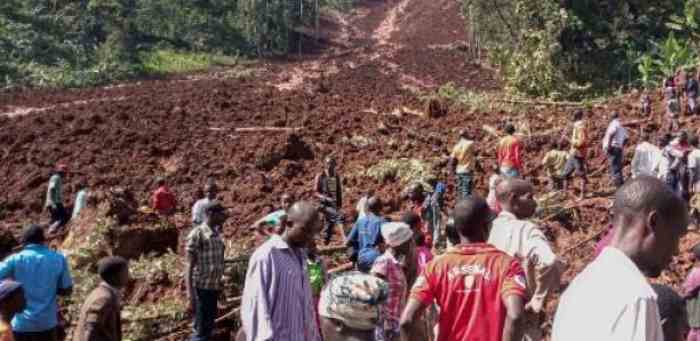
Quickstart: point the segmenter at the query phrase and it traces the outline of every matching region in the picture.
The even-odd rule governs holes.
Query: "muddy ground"
[[[350,14],[326,13],[321,46],[310,46],[301,58],[260,61],[243,72],[201,74],[127,83],[118,86],[76,90],[33,90],[0,94],[0,144],[0,181],[7,187],[0,196],[0,220],[8,231],[30,221],[46,221],[42,207],[50,168],[58,162],[67,163],[74,173],[68,179],[66,198],[73,198],[77,181],[84,178],[94,190],[124,185],[134,192],[141,206],[146,204],[156,176],[167,176],[179,198],[178,213],[174,220],[179,229],[186,232],[195,190],[212,176],[222,188],[221,198],[234,214],[225,228],[226,238],[239,242],[241,250],[253,246],[247,227],[276,204],[282,192],[301,198],[312,198],[312,181],[327,154],[338,157],[340,173],[345,177],[345,213],[350,216],[354,203],[364,191],[374,188],[386,199],[394,199],[405,185],[397,181],[377,181],[360,174],[381,160],[397,158],[445,159],[461,128],[467,128],[479,142],[487,170],[494,162],[496,137],[481,128],[486,125],[498,128],[508,119],[524,128],[526,176],[535,183],[539,193],[546,194],[540,162],[546,150],[544,143],[568,133],[570,107],[528,105],[501,111],[475,111],[445,102],[449,109],[443,117],[429,117],[408,113],[393,115],[396,110],[405,107],[410,111],[425,112],[426,103],[423,97],[448,82],[473,91],[500,93],[501,85],[491,68],[470,58],[465,51],[467,33],[456,1],[366,1],[360,1]],[[612,194],[598,143],[590,147],[591,198],[578,204],[572,191],[564,202],[573,214],[549,217],[541,224],[568,265],[567,282],[589,262],[600,231],[607,226],[607,203]],[[639,97],[633,94],[610,101],[589,111],[591,141],[599,141],[607,124],[606,113],[618,109],[626,121],[631,121],[632,143],[636,142],[638,126],[656,124],[657,118],[640,117],[636,105]],[[660,280],[677,287],[691,265],[686,254],[679,257]],[[236,132],[237,127],[300,127],[294,134],[278,132]],[[435,173],[448,182],[448,204],[453,204],[454,180],[446,175],[443,162],[435,162]],[[477,188],[484,195],[489,172],[478,177]],[[691,233],[682,244],[685,252],[699,238]],[[359,137],[372,141],[369,145],[356,146],[346,141]],[[687,127],[695,131],[699,124],[688,121]],[[550,302],[550,316],[557,301]]]

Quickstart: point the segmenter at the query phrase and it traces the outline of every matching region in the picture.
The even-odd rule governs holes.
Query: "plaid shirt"
[[[191,258],[196,261],[193,271],[193,286],[200,289],[215,290],[221,290],[221,281],[224,271],[224,255],[225,245],[219,233],[205,224],[200,224],[192,229],[187,238],[187,242],[186,249]]]
[[[400,264],[390,251],[386,251],[383,255],[376,260],[372,268],[371,273],[381,275],[385,278],[389,286],[389,295],[385,305],[381,308],[381,314],[380,318],[382,322],[378,327],[375,334],[376,341],[380,341],[384,340],[385,333],[398,335],[399,331],[399,327],[400,315],[406,304],[408,290],[406,277]]]

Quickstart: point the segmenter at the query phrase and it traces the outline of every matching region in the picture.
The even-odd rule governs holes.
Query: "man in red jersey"
[[[516,260],[486,243],[489,228],[494,217],[484,199],[472,196],[458,203],[454,212],[454,224],[460,238],[460,243],[429,263],[414,285],[410,295],[410,299],[403,313],[401,321],[401,330],[402,340],[408,340],[423,311],[434,302],[440,307],[438,341],[465,341],[470,340],[493,341],[511,341],[520,339],[522,331],[520,324],[526,298],[526,284],[524,271]]]

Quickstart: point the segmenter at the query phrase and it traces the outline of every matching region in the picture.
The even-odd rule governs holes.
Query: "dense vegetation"
[[[296,46],[301,32],[314,27],[319,7],[329,5],[328,1],[309,0],[83,0],[1,0],[0,8],[0,86],[19,85],[80,86],[92,85],[154,71],[167,71],[152,68],[164,55],[182,61],[179,65],[205,66],[218,60],[217,56],[259,53],[285,53]]]
[[[501,69],[510,90],[527,95],[560,98],[573,98],[587,96],[622,86],[651,86],[680,67],[688,67],[698,64],[698,49],[700,42],[700,0],[625,0],[619,1],[597,0],[463,0],[465,18],[476,39],[489,51],[489,60]]]

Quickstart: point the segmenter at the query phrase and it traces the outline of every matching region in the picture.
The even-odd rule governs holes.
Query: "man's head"
[[[204,216],[204,221],[208,226],[213,227],[222,227],[228,218],[228,215],[226,210],[220,202],[215,200],[209,203],[203,208]]]
[[[578,109],[576,110],[575,110],[572,116],[573,120],[574,121],[578,121],[583,119],[584,115],[584,114],[583,110],[579,109]]]
[[[0,283],[0,312],[2,312],[4,318],[11,319],[18,313],[25,309],[26,305],[26,301],[23,290],[22,285],[18,282],[11,280],[2,280]]]
[[[66,164],[62,163],[58,163],[55,170],[56,174],[58,174],[62,176],[65,176],[68,168]]]
[[[155,180],[156,185],[159,187],[165,186],[167,182],[166,183],[166,179],[163,177],[157,177]]]
[[[325,165],[326,169],[329,174],[334,174],[336,169],[336,159],[332,156],[328,156],[325,160]]]
[[[487,240],[492,221],[494,220],[494,215],[487,203],[484,199],[478,196],[472,195],[458,202],[454,210],[454,228],[460,237],[460,242],[484,242]]]
[[[685,302],[681,296],[668,286],[656,284],[651,285],[657,296],[657,302],[665,341],[683,341],[685,335],[689,328]]]
[[[381,199],[377,196],[372,196],[367,199],[367,203],[366,203],[368,211],[374,214],[378,214],[381,211],[382,207],[382,203]]]
[[[453,245],[456,245],[460,243],[460,238],[455,225],[454,218],[452,217],[447,220],[445,228],[446,239]]]
[[[287,224],[283,237],[292,247],[299,248],[305,247],[308,243],[309,239],[313,239],[321,231],[321,226],[319,216],[319,208],[310,202],[302,201],[294,204],[290,207],[287,213],[287,219],[284,224]]]
[[[516,131],[514,125],[510,123],[506,123],[504,130],[507,135],[513,135],[515,132]]]
[[[408,212],[403,213],[401,217],[400,221],[408,225],[413,231],[417,231],[419,227],[420,221],[421,221],[419,216],[415,213],[411,211],[406,211]]]
[[[381,279],[370,275],[355,272],[342,275],[331,280],[321,292],[318,308],[322,333],[325,341],[369,341],[374,340],[374,331],[380,321],[379,317],[382,306],[388,298],[389,290],[388,284]]]
[[[117,288],[123,288],[127,286],[129,282],[129,272],[128,261],[121,257],[116,256],[112,257],[108,257],[101,259],[98,263],[98,272],[102,280],[111,286]]]
[[[617,191],[613,206],[614,215],[613,223],[616,232],[611,245],[624,252],[638,267],[648,277],[658,277],[671,261],[673,256],[677,253],[679,240],[686,233],[689,220],[687,204],[663,183],[654,177],[641,176],[627,182]]]
[[[659,145],[661,148],[665,147],[671,142],[672,136],[672,135],[667,133],[665,134],[660,136],[659,139]]]
[[[415,243],[413,237],[414,233],[410,226],[401,222],[389,222],[381,225],[381,234],[387,246],[394,250],[397,255],[410,255]]]
[[[647,129],[641,129],[640,134],[640,139],[641,141],[650,142],[652,139],[652,132]]]
[[[415,184],[412,184],[408,191],[409,197],[409,199],[415,201],[419,201],[423,199],[424,197],[424,189],[422,185],[418,183],[413,183]]]
[[[685,131],[681,131],[678,135],[679,142],[683,143],[687,143],[688,141],[689,136],[688,132],[684,130]]]
[[[43,244],[46,240],[44,232],[44,228],[37,224],[33,224],[26,227],[23,232],[21,237],[21,241],[22,245],[37,244]]]
[[[215,200],[217,198],[218,192],[218,186],[212,181],[208,181],[204,188],[204,192],[207,198],[211,200]]]
[[[697,148],[700,142],[700,140],[697,135],[693,135],[689,137],[688,142],[690,145]]]
[[[616,111],[613,111],[611,114],[611,120],[615,120],[620,118],[620,113]]]
[[[467,139],[469,139],[470,138],[469,133],[470,132],[466,129],[461,129],[459,133],[460,138]]]
[[[290,208],[293,203],[293,199],[292,196],[286,193],[280,197],[280,201],[281,207],[285,209],[285,210]]]
[[[519,179],[508,178],[498,184],[496,190],[496,194],[498,201],[503,209],[504,210],[513,214],[520,219],[526,219],[531,217],[535,212],[537,205],[533,196],[533,186],[525,180]]]

